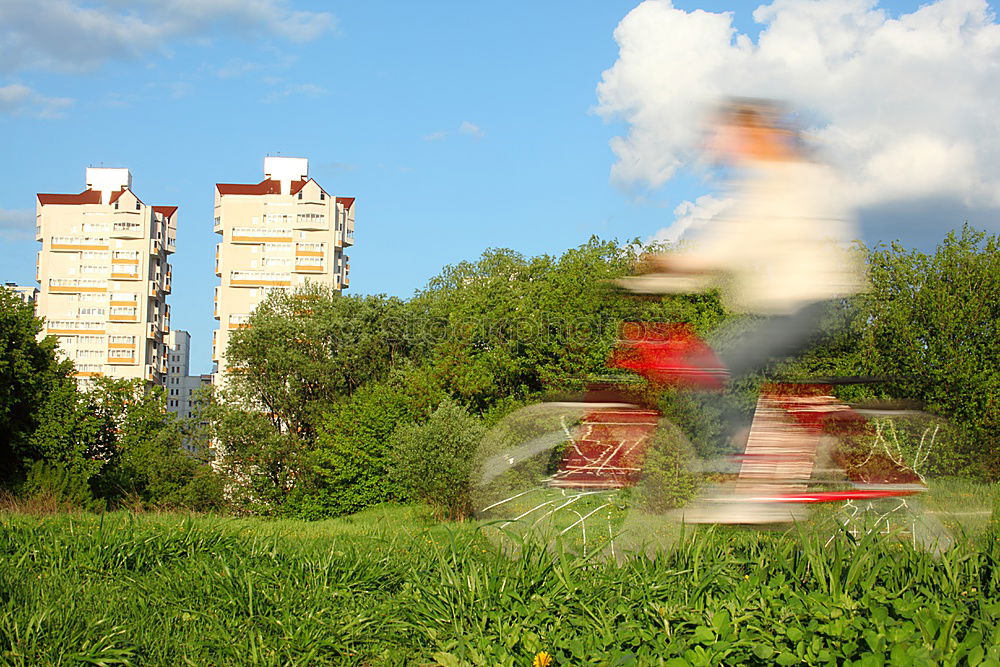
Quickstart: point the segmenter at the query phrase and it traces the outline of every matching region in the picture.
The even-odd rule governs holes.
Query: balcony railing
[[[110,306],[134,306],[138,301],[138,294],[128,293],[115,292],[110,295]]]
[[[312,273],[323,272],[324,268],[324,259],[321,257],[314,257],[308,256],[304,257],[296,257],[295,270],[297,272],[307,272]]]
[[[110,309],[109,318],[111,321],[126,322],[135,322],[138,318],[138,310],[136,307],[112,306]]]
[[[141,223],[135,222],[113,222],[111,235],[114,237],[139,237],[143,236],[143,227]]]
[[[95,279],[78,279],[54,278],[49,280],[50,291],[55,292],[71,293],[90,292],[107,292],[107,281]]]
[[[112,259],[113,263],[137,264],[140,259],[140,253],[137,251],[129,251],[115,250],[112,254]]]
[[[232,271],[230,274],[230,285],[237,286],[291,286],[291,276],[286,273],[259,271]]]
[[[46,323],[46,329],[47,333],[55,334],[64,333],[68,334],[75,333],[104,333],[105,326],[103,322],[71,320],[53,320]]]
[[[296,249],[295,254],[300,257],[305,256],[309,256],[322,257],[325,250],[325,243],[305,243],[301,242],[296,244]]]
[[[103,375],[103,366],[100,364],[80,364],[76,366],[76,371],[75,375],[78,377],[95,377]]]
[[[112,264],[111,271],[111,278],[114,280],[138,280],[140,277],[137,264]]]
[[[262,243],[270,241],[280,240],[288,242],[292,241],[292,230],[285,228],[272,229],[260,227],[235,227],[232,233],[232,242],[237,243]]]
[[[108,347],[112,349],[127,349],[135,347],[135,335],[108,335]]]
[[[108,249],[109,245],[108,239],[104,237],[78,236],[52,236],[50,244],[51,250],[75,250],[98,249]]]

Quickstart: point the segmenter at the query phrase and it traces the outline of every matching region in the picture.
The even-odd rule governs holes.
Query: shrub
[[[485,432],[480,422],[463,408],[449,399],[438,407],[425,424],[404,426],[393,435],[390,444],[393,457],[391,476],[415,498],[427,503],[438,519],[462,520],[471,513],[470,476],[473,456]]]
[[[102,509],[103,502],[95,499],[91,491],[88,474],[72,468],[64,464],[46,461],[36,461],[29,465],[25,482],[21,486],[21,497],[31,505],[40,506],[51,506],[55,512],[68,508],[87,510],[97,510]]]
[[[697,494],[700,479],[693,468],[694,455],[690,444],[680,429],[662,419],[653,437],[643,465],[643,478],[637,490],[638,506],[645,511],[657,513],[683,506]]]

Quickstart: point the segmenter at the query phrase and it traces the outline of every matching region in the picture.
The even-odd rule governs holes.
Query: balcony
[[[39,242],[43,240],[42,233],[42,227],[40,224],[36,224],[36,233],[35,240]]]
[[[144,235],[143,225],[138,222],[114,222],[112,225],[111,238],[142,238]]]
[[[104,375],[103,370],[103,366],[100,364],[81,364],[76,366],[76,372],[73,374],[77,377],[99,377]]]
[[[229,316],[228,329],[235,329],[248,328],[249,326],[250,315],[242,314],[234,314]]]
[[[176,237],[168,235],[166,238],[165,247],[166,245],[166,250],[167,254],[175,252],[176,248]]]
[[[329,229],[328,219],[325,213],[304,212],[304,213],[296,213],[294,225],[295,229],[306,230],[325,230]]]
[[[134,349],[109,349],[107,356],[107,364],[136,364],[136,358]]]
[[[150,248],[149,253],[152,255],[159,255],[163,248],[162,244],[160,240],[155,238],[150,240]]]
[[[135,336],[131,335],[125,335],[113,334],[108,336],[108,348],[112,350],[134,350],[135,346]]]
[[[260,227],[237,227],[233,229],[231,239],[233,243],[262,243],[279,241],[284,242],[291,242],[293,237],[292,230],[285,228],[272,229]]]
[[[53,236],[50,241],[50,249],[54,251],[68,251],[91,250],[95,249],[106,250],[109,248],[108,238],[100,237],[72,236]]]
[[[163,290],[166,294],[170,294],[172,289],[172,270],[168,268],[165,277],[163,285]]]
[[[309,256],[305,257],[297,256],[295,262],[295,272],[306,273],[322,273],[324,270],[324,261],[322,257],[313,257]]]
[[[130,293],[119,293],[117,292],[110,295],[109,305],[112,306],[136,307],[138,303],[138,295]]]
[[[147,295],[154,298],[158,297],[160,289],[158,285],[158,278],[148,282],[148,288]]]
[[[137,307],[117,306],[110,307],[109,320],[113,322],[138,322],[138,311]]]
[[[51,334],[105,334],[105,326],[103,322],[96,321],[62,320],[53,320],[46,322],[46,333]]]
[[[280,287],[291,286],[291,277],[288,273],[283,273],[260,271],[232,271],[230,274],[230,286],[262,287],[269,286]]]
[[[325,253],[325,243],[305,243],[301,242],[296,244],[295,253],[296,257],[323,257]]]
[[[107,281],[95,279],[56,279],[54,278],[49,280],[49,286],[50,292],[57,293],[99,293],[107,291]]]
[[[140,260],[140,253],[137,251],[115,250],[111,253],[112,264],[138,264]]]
[[[140,276],[138,264],[123,264],[113,263],[111,269],[111,273],[110,275],[112,280],[139,280]]]
[[[160,330],[155,323],[149,323],[147,330],[147,338],[154,339],[154,340],[159,338],[161,334]]]

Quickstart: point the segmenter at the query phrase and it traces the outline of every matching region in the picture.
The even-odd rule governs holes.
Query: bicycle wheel
[[[660,418],[657,412],[626,404],[548,403],[525,407],[504,419],[486,435],[479,449],[472,483],[474,515],[483,522],[483,533],[506,548],[517,549],[529,541],[587,556],[602,554],[614,557],[660,544],[677,533],[675,509],[695,493],[698,481],[687,441],[676,427]]]

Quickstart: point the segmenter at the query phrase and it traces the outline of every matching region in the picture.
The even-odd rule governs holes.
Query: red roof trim
[[[154,212],[161,214],[165,218],[169,218],[177,211],[178,207],[176,206],[153,206]]]
[[[55,194],[37,193],[38,202],[43,205],[70,205],[101,204],[101,192],[88,189],[79,194]]]
[[[253,195],[280,194],[280,182],[269,179],[266,179],[257,184],[237,184],[217,183],[216,187],[220,195]]]
[[[304,180],[294,181],[291,182],[290,194],[294,195],[299,193],[305,186],[308,182],[313,181],[313,179]]]
[[[115,203],[126,190],[126,188],[122,188],[122,189],[112,194],[109,200],[111,204]]]
[[[355,201],[356,197],[337,197],[336,201],[344,206],[345,210],[349,210],[353,205]]]

